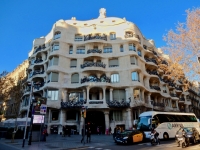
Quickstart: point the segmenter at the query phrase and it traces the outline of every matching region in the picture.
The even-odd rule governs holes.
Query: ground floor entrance
[[[91,129],[93,135],[94,134],[104,134],[105,132],[105,120],[104,113],[99,111],[87,111],[86,118],[86,129],[89,128]]]

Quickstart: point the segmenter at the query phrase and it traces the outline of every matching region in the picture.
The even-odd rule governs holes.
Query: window
[[[76,59],[72,59],[70,63],[70,68],[76,68],[77,66],[77,60]]]
[[[122,121],[123,119],[122,115],[122,111],[113,111],[113,120],[118,121]]]
[[[113,92],[113,100],[120,101],[127,99],[126,98],[125,94],[126,96],[125,91],[124,89],[114,89]]]
[[[47,95],[48,93],[48,95],[47,99],[50,100],[58,100],[58,90],[48,90]]]
[[[76,53],[77,54],[85,54],[85,46],[81,46],[83,47],[78,47]]]
[[[134,99],[136,100],[140,100],[141,98],[141,94],[140,89],[134,89]]]
[[[131,43],[130,45],[129,43],[129,51],[136,51],[136,49],[135,45]]]
[[[116,33],[110,33],[110,40],[115,40],[116,38]]]
[[[72,73],[71,79],[71,83],[79,83],[79,74],[77,73],[73,74]]]
[[[31,60],[31,65],[35,65],[34,64],[35,59],[33,57]]]
[[[109,60],[109,67],[118,67],[119,65],[118,59],[113,59]]]
[[[58,121],[59,115],[59,111],[52,111],[52,115],[51,120],[54,121]]]
[[[69,54],[73,54],[73,46],[70,46],[69,49]]]
[[[137,58],[135,56],[131,56],[130,59],[131,66],[132,65],[137,65]]]
[[[79,34],[76,34],[75,37],[75,41],[82,41],[83,40],[83,36]]]
[[[138,72],[132,72],[132,81],[139,81],[139,76]]]
[[[144,47],[142,48],[147,49],[147,46],[145,45],[142,46]]]
[[[59,39],[61,37],[61,33],[62,32],[58,31],[56,32],[55,32],[54,36],[54,40],[57,39]]]
[[[70,92],[69,96],[69,100],[72,101],[77,101],[75,102],[79,101],[82,101],[83,99],[83,92]]]
[[[166,86],[163,86],[163,93],[167,93],[167,91]]]
[[[48,76],[48,82],[58,82],[58,78],[59,74],[54,72],[51,72]]]
[[[120,52],[124,52],[124,50],[123,45],[120,45]]]
[[[111,83],[118,83],[119,81],[119,74],[112,74],[111,77]]]
[[[141,50],[138,50],[138,56],[142,57],[142,55]]]
[[[103,53],[112,53],[112,46],[104,46],[103,49]]]
[[[93,46],[93,49],[98,50],[98,46]]]
[[[59,57],[52,57],[49,62],[49,66],[58,65]]]
[[[59,49],[59,43],[54,43],[52,46],[52,51],[60,50]]]

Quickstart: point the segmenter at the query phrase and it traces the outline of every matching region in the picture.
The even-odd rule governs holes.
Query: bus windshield
[[[148,120],[153,117],[151,116],[141,116],[140,118],[139,116],[137,127],[138,130],[143,131],[150,131],[150,124],[148,124]]]

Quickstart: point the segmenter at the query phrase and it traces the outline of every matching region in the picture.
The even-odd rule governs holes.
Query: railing
[[[87,82],[106,82],[110,83],[111,81],[109,77],[104,76],[100,78],[96,77],[90,78],[92,77],[85,77],[81,79],[81,84]]]
[[[33,87],[33,88],[38,90],[42,87],[44,86],[45,82],[34,82],[36,83],[32,83],[34,84]]]
[[[164,107],[165,107],[164,103],[155,102],[154,101],[153,106]]]
[[[130,107],[131,97],[130,97],[128,102],[126,102],[123,98],[121,101],[115,100],[111,100],[113,101],[108,100],[106,101],[108,105],[108,107],[112,108],[110,107],[115,108],[123,108],[121,107],[125,108]]]
[[[176,90],[183,91],[181,87],[175,87]]]
[[[179,101],[185,101],[185,99],[186,98],[183,97],[179,98]]]
[[[119,65],[109,65],[109,67],[119,67]]]
[[[151,86],[150,84],[150,88],[153,89],[158,90],[156,91],[161,91],[160,87],[158,86]]]
[[[156,70],[150,71],[151,70],[147,70],[145,71],[151,75],[157,75],[159,78],[159,76]]]
[[[152,62],[156,64],[157,66],[158,64],[155,59],[145,57],[144,60],[145,58],[146,62]]]
[[[32,74],[32,76],[31,74],[29,78],[35,75],[39,74],[43,74],[44,73],[44,69],[43,71],[34,71]]]
[[[86,100],[84,100],[72,101],[74,100],[70,101],[70,100],[66,102],[61,101],[61,108],[82,108],[84,103],[85,104],[86,104]]]
[[[41,59],[37,59],[33,62],[36,63],[40,63],[44,61]]]
[[[104,64],[101,62],[86,62],[83,64],[81,64],[81,67],[82,69],[86,67],[100,67],[105,68],[106,66],[106,64]]]
[[[177,95],[172,93],[172,94],[169,95],[172,97],[177,97]]]
[[[102,53],[102,50],[100,49],[89,49],[88,51],[87,49],[87,54],[92,53]]]
[[[41,51],[41,50],[46,48],[45,45],[46,44],[43,45],[38,47],[34,52],[34,54],[40,51]]]

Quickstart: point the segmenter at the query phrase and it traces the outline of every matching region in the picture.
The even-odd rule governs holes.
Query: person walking
[[[114,129],[113,138],[114,140],[117,133],[117,128],[115,127]]]
[[[112,130],[110,126],[109,128],[109,135],[113,134],[112,133]]]
[[[82,129],[82,133],[81,133],[82,135],[81,144],[84,140],[85,132],[83,128]]]
[[[62,131],[63,131],[63,135],[61,136],[65,137],[66,133],[66,127],[64,125]]]
[[[87,144],[89,140],[89,144],[91,141],[91,130],[92,129],[88,128],[87,133]]]

